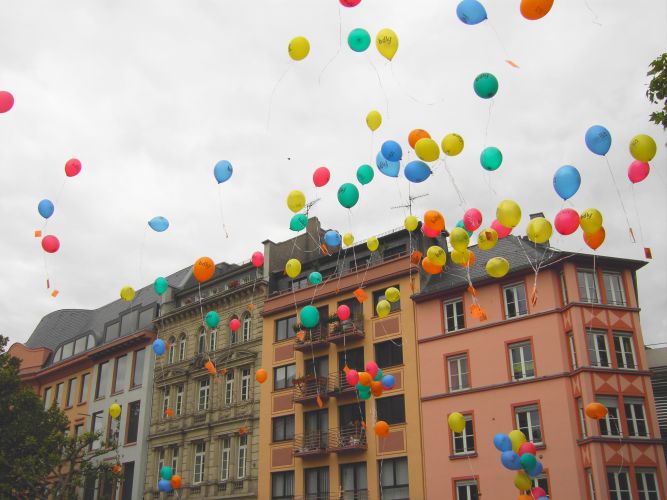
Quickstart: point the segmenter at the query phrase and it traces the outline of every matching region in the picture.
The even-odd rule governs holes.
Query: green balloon
[[[290,229],[297,232],[305,229],[308,223],[308,219],[306,215],[301,213],[299,214],[295,214],[292,218],[290,222]]]
[[[159,277],[155,280],[154,285],[154,289],[157,294],[161,296],[161,295],[165,293],[168,288],[169,285],[167,279],[163,277]]]
[[[345,183],[339,188],[338,193],[338,200],[341,205],[346,208],[352,208],[358,201],[359,197],[359,193],[358,188],[354,185],[350,183]]]
[[[371,37],[367,31],[361,28],[356,28],[349,33],[348,38],[348,44],[351,49],[356,52],[362,52],[366,50],[369,46],[371,41]]]
[[[486,147],[482,152],[480,156],[480,160],[482,167],[486,170],[491,171],[495,171],[501,166],[503,158],[501,151],[495,147]]]
[[[379,368],[378,367],[378,371],[376,375],[373,379],[373,381],[381,381],[382,377],[383,377],[383,373],[381,369]]]
[[[474,83],[474,90],[476,94],[480,97],[484,99],[489,99],[496,95],[499,86],[497,78],[493,75],[489,73],[482,73],[475,78]]]
[[[467,230],[465,227],[463,220],[459,220],[456,225],[456,227],[463,228],[461,229],[465,230],[468,235],[468,236],[472,236],[473,233],[472,232]]]
[[[217,327],[220,321],[220,317],[218,313],[215,311],[209,311],[206,315],[205,317],[205,321],[208,326],[213,329]]]
[[[163,466],[160,471],[161,478],[168,481],[172,478],[173,474],[172,468],[168,466]]]
[[[372,166],[365,164],[360,166],[357,170],[356,175],[358,180],[362,185],[366,185],[372,181],[374,177],[374,172]]]
[[[320,272],[314,271],[309,274],[308,279],[310,283],[316,285],[321,283],[323,279],[323,278]]]
[[[320,318],[318,309],[311,305],[307,305],[302,309],[300,313],[300,317],[302,325],[306,328],[313,328],[319,324]]]
[[[371,391],[370,388],[366,388],[369,390],[365,391],[359,390],[358,394],[359,394],[360,399],[365,400],[366,400],[370,399],[371,395]]]
[[[529,453],[525,453],[520,457],[520,461],[522,468],[526,471],[530,471],[534,470],[537,464],[537,460],[534,454]]]

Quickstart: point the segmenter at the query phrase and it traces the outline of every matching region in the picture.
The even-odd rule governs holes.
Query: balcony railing
[[[363,327],[364,323],[363,316],[359,316],[352,320],[334,323],[329,325],[328,341],[337,344],[354,341],[354,340],[363,339],[365,335]]]
[[[328,399],[330,391],[329,384],[330,377],[318,377],[310,375],[294,379],[293,396],[294,403],[312,403],[317,401],[318,395],[321,401]]]
[[[350,453],[364,451],[367,449],[366,431],[360,426],[351,426],[347,428],[333,429],[329,430],[329,451],[337,453]]]
[[[348,383],[346,378],[346,374],[342,371],[329,375],[330,382],[329,383],[329,394],[338,398],[345,395],[354,395],[356,392],[356,388]]]
[[[293,449],[293,455],[299,457],[317,457],[325,455],[329,453],[328,444],[328,431],[314,431],[299,435],[295,435]]]
[[[304,330],[303,338],[295,337],[294,349],[298,351],[317,349],[328,345],[328,341],[327,336],[328,332],[327,326],[319,325],[313,329]]]

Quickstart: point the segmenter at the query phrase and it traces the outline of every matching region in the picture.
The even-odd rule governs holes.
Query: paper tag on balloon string
[[[629,231],[630,235],[633,243],[636,243],[636,241],[634,233],[632,228],[630,226]]]
[[[536,283],[533,287],[531,294],[531,305],[534,306],[537,304],[538,298],[538,293]]]
[[[46,288],[49,289],[50,287],[50,281],[47,277],[46,282]]]
[[[423,254],[417,250],[414,250],[411,255],[410,258],[411,263],[415,265],[419,265],[421,261]]]
[[[646,247],[644,249],[645,258],[648,259],[652,259],[652,252],[650,248]]]
[[[53,290],[51,294],[51,295],[53,298],[57,297],[57,296],[59,293],[59,291],[57,290]]]
[[[519,66],[517,64],[510,60],[505,60],[506,63],[513,67],[517,69],[519,69]]]
[[[317,405],[320,409],[323,408],[324,404],[319,394],[318,394],[316,399]]]
[[[359,288],[353,292],[353,294],[358,301],[358,302],[362,303],[368,299],[368,296],[362,288]]]
[[[38,238],[42,236],[42,231],[40,230],[35,230],[34,233],[34,237]]]

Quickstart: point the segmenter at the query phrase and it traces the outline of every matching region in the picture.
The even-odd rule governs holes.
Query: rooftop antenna
[[[307,203],[305,207],[306,208],[305,215],[308,217],[310,209],[318,202],[322,199],[318,198],[316,198],[316,199],[312,201]]]
[[[416,195],[409,195],[408,200],[409,198],[409,200],[408,204],[390,207],[392,208],[390,209],[408,208],[409,210],[410,215],[412,215],[412,208],[414,200],[416,200],[420,198],[425,197],[429,195],[427,192],[426,194]]]

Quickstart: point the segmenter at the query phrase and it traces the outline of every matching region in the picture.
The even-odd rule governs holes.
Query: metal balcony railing
[[[329,453],[328,446],[328,431],[314,431],[294,436],[293,455],[299,457],[317,457],[325,455]]]
[[[363,316],[360,315],[352,320],[348,320],[330,324],[329,326],[328,341],[337,344],[353,341],[359,339],[363,339],[365,335],[363,327],[364,323]]]
[[[348,383],[346,378],[346,374],[343,371],[332,374],[329,375],[330,382],[329,383],[329,391],[331,395],[338,397],[345,395],[352,395],[356,393],[356,388]]]
[[[311,375],[306,376],[294,379],[293,384],[293,401],[299,403],[309,403],[316,402],[319,395],[320,400],[324,401],[328,398],[330,390],[329,387],[329,377],[323,377]]]
[[[301,351],[320,348],[328,345],[328,338],[327,340],[328,329],[326,325],[318,325],[316,328],[304,330],[303,333],[303,338],[296,337],[294,343],[294,350]]]
[[[352,426],[348,427],[329,430],[329,451],[337,453],[342,453],[364,451],[367,449],[367,440],[365,430],[360,426]]]

